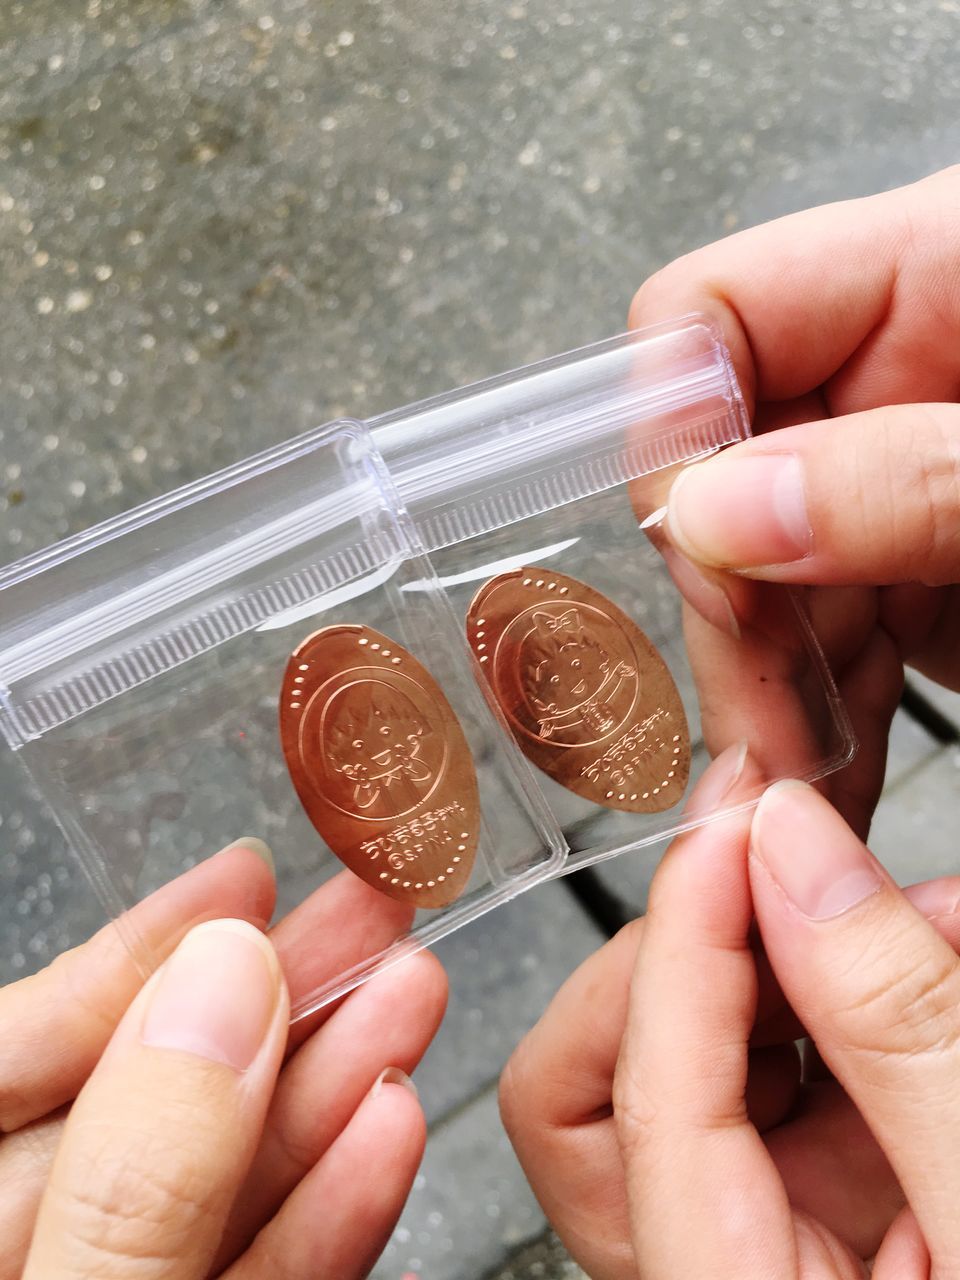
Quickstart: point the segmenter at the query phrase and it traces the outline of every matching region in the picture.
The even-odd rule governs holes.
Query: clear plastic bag
[[[275,850],[280,908],[310,919],[311,903],[351,885],[348,908],[369,918],[362,945],[302,976],[293,997],[295,1018],[335,998],[381,967],[544,879],[664,838],[717,813],[690,809],[686,796],[706,762],[718,717],[746,740],[766,777],[819,777],[844,763],[854,750],[849,726],[799,600],[782,587],[698,578],[671,548],[662,524],[663,499],[676,470],[747,436],[746,418],[726,352],[708,325],[694,318],[611,341],[372,421],[326,426],[15,565],[0,576],[0,726],[47,798],[103,900],[146,970],[154,963],[128,908],[242,831],[265,837]],[[336,665],[314,679],[313,652]]]

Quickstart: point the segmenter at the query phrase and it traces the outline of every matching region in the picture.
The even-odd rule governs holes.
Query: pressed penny
[[[392,898],[420,907],[439,908],[458,898],[469,878],[478,845],[479,801],[476,775],[465,736],[453,711],[435,680],[407,650],[366,626],[327,627],[306,639],[291,656],[283,680],[280,704],[280,732],[283,751],[293,784],[308,816],[331,850],[357,875]]]
[[[689,777],[690,745],[685,713],[676,687],[659,653],[632,620],[606,597],[579,581],[548,569],[529,567],[495,577],[482,588],[470,606],[467,621],[468,640],[523,752],[539,767],[574,793],[606,807],[633,812],[656,812],[670,808],[681,799]]]

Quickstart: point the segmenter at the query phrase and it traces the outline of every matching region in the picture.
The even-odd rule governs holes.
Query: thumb
[[[879,585],[919,580],[931,586],[956,581],[960,565],[960,406],[948,404],[894,406],[779,430],[742,444],[681,473],[668,496],[668,527],[678,548],[700,563],[744,571],[750,576],[798,583]]]
[[[896,1172],[931,1250],[936,1275],[960,1275],[960,1228],[956,1215],[960,1186],[960,964],[950,946],[918,912],[823,797],[803,784],[785,781],[765,792],[751,828],[750,876],[755,911],[768,958],[786,996],[826,1062],[859,1109]]]
[[[288,1002],[278,963],[268,939],[246,922],[220,919],[195,928],[133,1002],[71,1110],[38,1215],[23,1280],[91,1280],[108,1275],[117,1280],[201,1280],[208,1272],[234,1197],[247,1172],[259,1138],[286,1041]]]

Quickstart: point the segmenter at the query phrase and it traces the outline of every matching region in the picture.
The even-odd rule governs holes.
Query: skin
[[[862,1259],[875,1255],[874,1280],[960,1276],[957,1225],[960,1053],[959,880],[943,880],[901,894],[861,844],[883,772],[884,742],[906,661],[957,688],[957,359],[960,285],[948,251],[956,238],[958,175],[950,172],[916,187],[761,228],[675,264],[640,291],[632,318],[639,324],[692,308],[708,312],[726,334],[761,435],[675,483],[661,539],[728,596],[742,645],[774,663],[782,638],[767,595],[746,581],[810,584],[810,604],[865,748],[827,801],[802,785],[771,788],[751,821],[742,813],[678,840],[658,872],[647,919],[626,930],[575,974],[509,1066],[503,1084],[503,1115],[533,1184],[558,1228],[594,1277],[862,1276]],[[0,1024],[19,1028],[0,1050],[0,1216],[5,1244],[1,1274],[46,1277],[358,1276],[368,1271],[399,1212],[423,1148],[424,1118],[402,1074],[417,1062],[441,1017],[446,988],[436,962],[423,954],[287,1032],[289,999],[402,931],[395,907],[347,878],[336,878],[265,938],[274,895],[266,865],[242,847],[227,850],[143,905],[137,927],[165,962],[146,987],[110,932],[1,994]],[[738,721],[708,697],[703,724],[718,759],[701,785],[700,803],[754,793],[764,780],[763,753],[723,747],[756,726],[759,706]],[[178,1001],[167,1001],[161,1036],[156,1015],[174,973],[188,997],[191,956],[226,965],[240,947],[255,985],[225,984],[216,1017],[177,1024]],[[724,667],[740,679],[733,641],[691,605],[687,622],[692,659],[706,691]],[[769,455],[787,456],[805,483],[805,507],[771,508]],[[815,1047],[801,1067],[792,1043],[806,1029]],[[786,701],[787,735],[803,732]],[[711,531],[701,517],[712,510],[726,517]]]
[[[0,1025],[18,1029],[0,1042],[0,1276],[69,1280],[97,1276],[182,1280],[209,1276],[360,1277],[368,1273],[395,1224],[420,1161],[425,1139],[425,1119],[408,1078],[441,1021],[447,984],[439,963],[426,952],[382,973],[342,1001],[288,1027],[290,999],[380,948],[407,927],[406,911],[346,873],[335,877],[268,933],[276,890],[270,864],[241,842],[200,864],[134,909],[136,927],[163,964],[146,985],[112,926],[58,959],[49,969],[0,991]],[[180,1010],[211,966],[225,970],[212,1006],[228,1009],[232,1040],[257,1045],[253,1060],[239,1070],[204,1041],[216,1021],[208,1004],[198,1029]],[[178,957],[181,986],[161,1044],[149,1028],[158,990]],[[237,938],[269,976],[263,1001],[249,981],[230,982]],[[190,944],[200,936],[202,962]]]
[[[889,726],[908,664],[953,689],[960,687],[960,410],[955,403],[960,383],[960,170],[953,169],[899,191],[802,213],[737,235],[681,259],[647,281],[634,300],[630,321],[639,326],[691,311],[706,313],[728,342],[753,420],[756,437],[674,478],[658,538],[682,559],[688,647],[706,697],[705,735],[717,759],[701,785],[729,787],[729,797],[753,795],[765,780],[764,743],[740,697],[711,697],[724,672],[740,694],[739,644],[775,635],[763,622],[771,582],[802,588],[862,744],[856,762],[820,794],[795,782],[769,788],[753,816],[736,815],[677,840],[654,877],[648,915],[622,932],[574,975],[507,1066],[501,1089],[503,1117],[531,1183],[560,1234],[594,1280],[793,1277],[818,1280],[866,1276],[870,1259],[874,1280],[944,1280],[959,1276],[960,1129],[960,879],[950,878],[900,891],[863,846],[882,780]],[[727,593],[733,629],[688,582],[690,571]],[[786,740],[798,730],[787,705]],[[801,1059],[793,1042],[808,1035]]]

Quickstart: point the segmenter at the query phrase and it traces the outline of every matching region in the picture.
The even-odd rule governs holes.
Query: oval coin
[[[552,570],[528,567],[493,578],[474,598],[467,616],[468,640],[520,747],[530,760],[569,790],[604,807],[640,813],[664,811],[680,801],[690,774],[690,737],[681,699],[666,664],[640,628],[612,602],[587,585]]]
[[[366,626],[342,625],[325,628],[306,639],[290,657],[283,679],[280,703],[280,739],[290,775],[306,814],[330,848],[349,869],[386,895],[417,907],[440,908],[457,898],[470,878],[479,836],[479,793],[473,762],[460,724],[436,681],[406,649]]]

